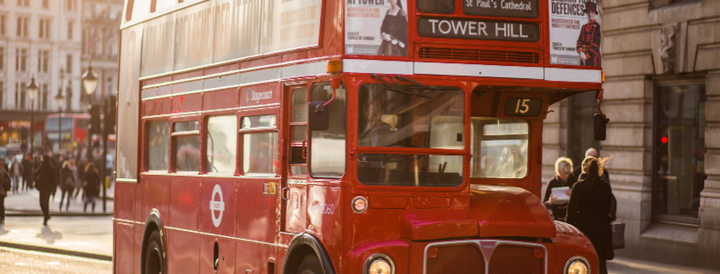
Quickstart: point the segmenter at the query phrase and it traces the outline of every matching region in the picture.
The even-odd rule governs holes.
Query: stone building
[[[59,109],[54,98],[60,90],[67,100],[62,108],[64,112],[75,112],[81,110],[80,97],[81,76],[80,57],[81,50],[80,35],[81,28],[79,0],[0,0],[0,113],[0,146],[12,143],[29,143],[31,137],[27,134],[31,119],[31,106],[33,110],[33,143],[38,149],[42,142],[42,130],[45,118],[48,114],[58,112]],[[33,76],[39,89],[38,98],[31,102],[26,93],[26,88]]]
[[[544,127],[544,141],[543,172],[546,183],[554,173],[552,165],[557,157],[567,155],[579,164],[587,147],[598,147],[601,157],[614,156],[608,166],[612,188],[618,201],[618,219],[627,225],[625,236],[626,248],[615,252],[619,255],[663,262],[720,269],[720,128],[720,0],[598,0],[602,33],[602,62],[606,77],[602,109],[609,119],[606,141],[598,142],[593,140],[592,115],[598,111],[594,91],[564,100],[552,106],[555,111],[549,114]]]
[[[91,65],[99,80],[96,91],[93,95],[92,101],[98,103],[104,98],[115,93],[115,87],[117,86],[119,43],[119,28],[121,21],[123,5],[124,0],[82,0],[83,9],[82,20],[83,27],[82,38],[82,59],[83,73]]]

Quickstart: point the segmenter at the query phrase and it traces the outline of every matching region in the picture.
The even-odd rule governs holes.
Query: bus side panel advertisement
[[[600,67],[601,54],[600,49],[601,42],[599,17],[597,7],[597,0],[549,0],[550,56],[550,64],[557,64]],[[592,12],[586,13],[587,9]]]
[[[143,25],[141,24],[122,31],[122,39],[120,65],[120,78],[117,103],[118,107],[117,140],[117,148],[116,175],[118,179],[124,179],[137,180],[138,139],[139,103],[139,84],[141,57],[141,50],[143,29]]]
[[[372,55],[395,56],[408,56],[408,29],[407,0],[390,0],[386,2],[385,0],[348,0],[345,5],[345,53],[349,55]]]

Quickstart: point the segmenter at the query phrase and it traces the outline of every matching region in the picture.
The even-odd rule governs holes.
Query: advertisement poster
[[[597,0],[549,0],[550,38],[550,62],[553,64],[559,64],[583,66],[601,66],[601,56],[600,49],[601,41],[599,15],[597,7]]]
[[[353,55],[408,56],[408,41],[407,0],[347,0],[345,7],[345,36],[346,54]]]

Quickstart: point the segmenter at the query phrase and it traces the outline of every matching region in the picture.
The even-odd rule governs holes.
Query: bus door
[[[281,209],[281,232],[287,236],[304,232],[306,225],[306,212],[305,208],[307,195],[307,175],[308,143],[307,132],[308,132],[307,121],[308,89],[306,85],[285,86],[284,96],[285,104],[284,110],[286,119],[283,119],[284,137],[285,142],[283,144],[285,152],[283,158],[287,168],[283,174],[281,185],[281,197],[282,202]]]

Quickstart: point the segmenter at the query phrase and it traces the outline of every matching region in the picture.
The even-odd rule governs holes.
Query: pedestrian
[[[94,214],[95,207],[96,205],[95,200],[99,194],[100,181],[100,177],[95,166],[92,162],[89,162],[85,169],[85,176],[84,199],[84,212],[86,212],[87,206],[90,202],[92,205],[92,211]]]
[[[608,170],[603,168],[609,161],[613,157],[611,156],[603,159],[603,161],[599,163],[601,167],[602,173],[601,179],[602,179],[608,183],[610,183],[609,174]],[[574,170],[570,178],[569,179],[569,183],[571,186],[575,184],[581,178],[579,178],[582,173],[582,167],[578,165]],[[585,153],[585,157],[594,157],[599,160],[598,156],[599,154],[596,149],[591,147],[587,149]]]
[[[606,262],[614,257],[614,253],[612,245],[611,210],[611,206],[613,197],[610,185],[605,181],[600,178],[600,167],[598,161],[595,157],[586,157],[582,164],[583,172],[581,176],[583,178],[575,184],[572,189],[568,206],[566,219],[567,223],[571,224],[578,228],[592,243],[597,253],[600,265],[599,274],[608,274]]]
[[[9,175],[6,170],[6,166],[4,159],[0,158],[0,224],[4,224],[5,216],[5,212],[4,201],[6,196],[11,189],[11,180]]]
[[[77,169],[78,176],[77,177],[78,180],[75,182],[77,182],[73,198],[76,199],[81,190],[84,188],[85,184],[85,179],[84,181],[85,173],[85,168],[87,165],[87,160],[83,158],[79,162]]]
[[[555,171],[556,175],[549,182],[546,187],[543,201],[547,208],[551,210],[554,220],[565,221],[568,200],[558,200],[556,196],[552,195],[552,189],[560,187],[568,187],[567,193],[569,197],[571,184],[569,179],[572,176],[573,166],[572,160],[566,157],[561,157],[556,160],[555,167]]]
[[[26,157],[23,157],[22,163],[23,169],[23,183],[22,190],[27,191],[28,189],[32,189],[32,177],[33,169],[31,160],[32,158],[32,154],[28,153]]]
[[[62,211],[63,201],[67,195],[66,213],[68,211],[71,198],[76,185],[75,181],[76,182],[71,169],[71,161],[69,160],[64,162],[61,172],[61,178],[62,178],[60,186],[61,192],[61,199],[59,207],[59,211]]]
[[[17,193],[22,175],[23,173],[23,167],[20,162],[18,164],[17,158],[13,158],[10,168],[9,173],[12,179],[12,191],[13,193]]]
[[[47,225],[48,220],[50,219],[49,208],[49,201],[51,193],[55,192],[57,188],[57,172],[55,168],[51,164],[51,158],[47,155],[43,155],[40,166],[36,172],[35,177],[36,187],[40,193],[40,206],[44,216],[44,220],[43,224]]]

